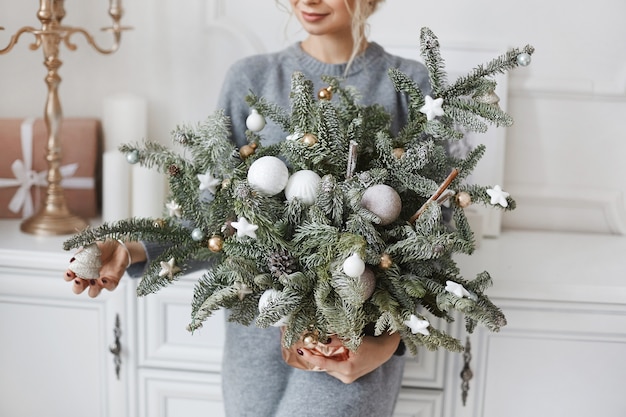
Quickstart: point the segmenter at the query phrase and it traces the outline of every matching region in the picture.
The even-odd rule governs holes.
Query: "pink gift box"
[[[43,119],[0,119],[0,141],[2,148],[0,155],[0,218],[25,218],[37,212],[44,203],[47,184],[46,180],[48,165],[46,160],[48,133]],[[91,218],[99,216],[101,203],[101,174],[102,132],[100,120],[92,118],[66,118],[62,120],[59,130],[62,156],[61,162],[62,184],[67,205],[72,212],[84,218]]]

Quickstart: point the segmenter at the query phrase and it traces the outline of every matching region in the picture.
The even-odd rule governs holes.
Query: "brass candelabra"
[[[7,53],[13,48],[22,34],[27,33],[34,35],[35,41],[28,46],[32,51],[41,47],[44,55],[44,65],[48,71],[45,79],[48,89],[44,113],[44,119],[48,134],[46,158],[48,165],[45,203],[35,215],[23,221],[20,227],[23,232],[39,235],[57,235],[70,234],[83,229],[87,226],[87,222],[71,212],[68,208],[61,183],[62,177],[60,170],[62,151],[59,136],[59,129],[62,119],[62,111],[58,91],[61,79],[57,72],[63,62],[59,59],[59,50],[62,42],[70,50],[77,50],[76,46],[70,39],[75,34],[83,35],[91,46],[101,54],[111,54],[118,50],[123,30],[129,29],[120,25],[122,14],[121,0],[110,0],[108,12],[113,21],[112,26],[101,29],[113,33],[113,44],[107,49],[99,47],[92,36],[84,28],[66,26],[61,23],[65,15],[64,0],[41,0],[37,16],[41,23],[41,28],[26,26],[21,28],[11,37],[7,46],[0,50],[0,55]]]

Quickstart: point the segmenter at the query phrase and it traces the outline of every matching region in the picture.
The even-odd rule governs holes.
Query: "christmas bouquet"
[[[529,62],[534,48],[513,49],[449,84],[437,39],[429,29],[421,29],[421,52],[429,72],[432,94],[425,96],[411,79],[394,68],[388,72],[394,86],[409,97],[409,121],[395,137],[389,133],[390,116],[379,105],[359,106],[355,91],[343,87],[338,79],[326,77],[327,88],[314,95],[312,82],[297,72],[292,77],[291,110],[285,110],[254,95],[246,97],[253,111],[247,121],[248,145],[237,149],[229,139],[229,119],[219,110],[200,125],[178,127],[172,134],[174,142],[185,148],[183,155],[155,142],[121,146],[129,161],[158,169],[169,177],[171,200],[163,218],[133,218],[105,224],[79,233],[65,242],[65,249],[86,247],[106,238],[170,243],[168,247],[148,268],[138,287],[139,296],[154,292],[176,280],[191,260],[206,261],[209,266],[195,286],[189,330],[197,329],[216,309],[230,309],[230,319],[248,325],[284,327],[283,344],[286,348],[304,337],[314,345],[317,339],[337,334],[347,349],[357,349],[369,325],[375,333],[398,332],[412,353],[420,346],[462,351],[460,342],[429,322],[432,316],[453,320],[459,311],[471,332],[478,322],[494,332],[506,323],[503,313],[483,292],[492,282],[487,271],[470,280],[463,277],[452,256],[456,253],[472,254],[475,240],[464,211],[471,202],[508,210],[515,208],[514,200],[498,186],[480,186],[465,181],[486,150],[481,144],[461,158],[448,152],[448,143],[462,139],[464,130],[484,132],[490,124],[507,127],[513,120],[496,105],[493,76]],[[278,144],[263,146],[262,133],[267,117],[281,126],[290,136]]]

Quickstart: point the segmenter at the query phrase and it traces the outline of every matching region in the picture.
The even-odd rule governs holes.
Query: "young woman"
[[[399,335],[366,336],[358,350],[342,361],[315,355],[298,345],[292,349],[303,367],[321,372],[297,369],[286,364],[280,350],[280,330],[276,328],[264,329],[227,322],[222,373],[224,398],[227,417],[289,417],[296,416],[383,417],[392,415],[400,387],[405,358],[397,353],[400,342]],[[250,91],[284,108],[289,108],[290,83],[293,72],[300,71],[315,84],[316,90],[325,87],[320,79],[322,75],[342,77],[344,86],[353,86],[360,92],[362,105],[381,103],[393,116],[391,131],[397,132],[405,123],[407,115],[407,101],[404,95],[396,92],[386,73],[389,68],[397,68],[417,82],[426,94],[429,90],[426,68],[417,62],[390,55],[379,45],[366,39],[366,21],[383,0],[290,0],[291,10],[308,35],[303,41],[294,44],[279,52],[249,57],[234,64],[226,76],[218,105],[231,117],[233,141],[240,146],[246,144],[245,121],[251,111],[243,99]],[[140,276],[147,261],[160,253],[160,248],[148,242],[128,242],[125,247],[116,241],[101,243],[103,264],[100,279],[88,281],[78,279],[68,269],[65,279],[73,282],[73,292],[80,293],[87,289],[89,296],[96,297],[103,288],[115,289],[127,267],[130,276]],[[261,133],[267,141],[265,145],[285,139],[287,133],[269,121]],[[332,346],[342,342],[331,338],[327,343]]]

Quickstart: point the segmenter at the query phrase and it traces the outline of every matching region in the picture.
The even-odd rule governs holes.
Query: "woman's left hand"
[[[297,344],[293,347],[301,357],[301,359],[311,365],[310,369],[316,369],[323,370],[332,376],[347,384],[351,383],[374,370],[389,360],[397,349],[401,339],[400,333],[388,334],[386,332],[379,336],[365,336],[361,344],[356,352],[348,351],[348,359],[341,361],[335,360],[329,357],[314,354],[310,350],[296,346]],[[339,339],[333,337],[330,344],[342,343]]]

